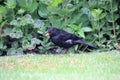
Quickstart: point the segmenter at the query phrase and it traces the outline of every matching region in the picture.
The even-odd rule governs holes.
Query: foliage
[[[109,49],[113,49],[115,48],[115,44],[117,44],[120,39],[120,10],[119,12],[120,6],[120,1],[118,0],[80,0],[31,0],[1,0],[0,5],[0,54],[6,54],[10,55],[15,54],[32,51],[36,51],[40,53],[44,53],[51,48],[55,47],[49,42],[48,38],[44,37],[44,35],[46,31],[51,25],[58,28],[63,29],[71,33],[73,33],[84,38],[88,43],[91,43],[100,47],[100,49],[106,48]]]

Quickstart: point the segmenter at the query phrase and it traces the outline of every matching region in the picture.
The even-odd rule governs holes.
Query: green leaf
[[[19,26],[20,26],[20,25],[17,20],[14,20],[10,22],[10,25]]]
[[[93,29],[97,29],[98,24],[97,21],[93,21],[92,24]]]
[[[23,31],[22,33],[21,29],[17,28],[13,28],[8,35],[12,38],[17,38],[18,39],[22,37],[23,37]]]
[[[38,5],[36,1],[37,0],[17,0],[19,6],[24,9],[28,11],[33,12],[37,9]]]
[[[19,14],[23,14],[25,11],[25,10],[21,8],[22,9],[19,9],[17,13]]]
[[[3,53],[3,51],[0,51],[0,57]]]
[[[7,11],[5,7],[1,6],[0,7],[0,14],[1,16],[6,15]]]
[[[4,34],[5,36],[10,34],[12,29],[11,28],[7,28],[4,30]]]
[[[17,55],[21,55],[24,54],[24,53],[22,48],[18,48],[16,53]]]
[[[0,49],[3,50],[1,49],[6,49],[7,47],[4,43],[4,41],[0,41]]]
[[[96,7],[97,5],[97,1],[95,0],[89,0],[88,3],[90,7]]]
[[[5,7],[1,6],[0,7],[0,23],[2,21],[3,17],[7,17],[4,15],[6,15],[7,11]]]
[[[63,28],[64,30],[70,33],[74,33],[74,29],[73,29],[69,27],[65,28]]]
[[[105,21],[101,21],[100,23],[99,21],[99,28],[97,29],[99,29],[105,25]]]
[[[7,23],[7,19],[6,21],[2,21],[0,25],[0,28],[4,27]]]
[[[91,32],[92,30],[92,28],[88,27],[84,27],[81,29],[85,32]]]
[[[16,48],[11,48],[7,51],[7,55],[11,56],[9,55],[15,55],[16,53]]]
[[[0,23],[2,20],[2,15],[0,13]]]
[[[35,20],[34,23],[34,28],[40,28],[45,26],[43,25],[45,25],[43,21],[38,19],[39,20]]]
[[[7,0],[6,4],[8,8],[13,9],[16,7],[16,0]]]
[[[76,25],[72,24],[73,25],[70,25],[72,29],[74,29],[76,31],[80,30],[80,27]]]
[[[89,15],[88,16],[90,19],[91,17],[91,13],[89,8],[82,8],[81,10],[83,14]]]
[[[71,14],[71,11],[68,9],[59,9],[57,12],[57,14],[63,16],[67,16]]]
[[[102,10],[101,9],[95,9],[91,11],[91,13],[95,21],[99,20],[100,19],[100,17],[102,18],[102,17],[104,17],[105,14],[102,14]],[[101,14],[102,14],[102,15]],[[100,15],[101,15],[101,16]]]
[[[20,27],[20,26],[25,26],[29,24],[33,24],[34,23],[34,20],[32,19],[32,16],[30,14],[26,14],[26,15],[20,18],[18,18],[18,20],[17,20],[18,24],[16,24],[16,26]],[[15,20],[12,20],[15,21]],[[19,22],[18,21],[19,21]],[[14,22],[13,23],[14,23]]]
[[[32,38],[31,41],[31,43],[36,44],[40,44],[42,42],[40,40],[36,38]]]
[[[110,22],[114,22],[120,17],[118,16],[120,15],[116,14],[111,15],[113,14],[108,14],[106,17],[107,21]]]
[[[43,3],[40,3],[39,6],[38,13],[41,17],[45,18],[48,17],[49,11],[47,9],[47,5]]]
[[[77,21],[80,21],[81,22],[81,21],[84,21],[86,19],[82,20],[81,16],[82,17],[82,13],[75,13],[70,16],[70,19],[68,19],[68,23],[73,24],[76,23]],[[79,23],[79,22],[78,23]]]
[[[61,2],[62,4],[62,0],[50,0],[50,6],[57,7]]]
[[[37,10],[38,5],[36,1],[37,0],[33,0],[33,2],[30,6],[29,8],[28,6],[28,10],[31,12],[35,12],[33,11]]]
[[[82,37],[85,38],[85,35],[83,30],[79,30],[78,34]]]
[[[14,41],[14,43],[13,41],[11,47],[14,48],[18,48],[19,44],[18,45],[18,41]]]
[[[119,2],[115,1],[112,1],[112,11],[115,12],[118,10]]]
[[[102,13],[99,15],[99,19],[103,19],[107,14],[108,13]]]
[[[50,15],[49,20],[52,25],[52,26],[60,28],[62,25],[60,19],[55,18],[57,17],[51,16]]]

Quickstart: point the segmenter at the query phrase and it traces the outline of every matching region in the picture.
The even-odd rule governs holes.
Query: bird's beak
[[[49,36],[51,34],[47,33],[46,32],[45,36]]]

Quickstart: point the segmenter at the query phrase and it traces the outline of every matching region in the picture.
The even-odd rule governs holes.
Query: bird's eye
[[[48,32],[51,33],[51,31]]]
[[[49,33],[53,33],[55,31],[49,31]]]

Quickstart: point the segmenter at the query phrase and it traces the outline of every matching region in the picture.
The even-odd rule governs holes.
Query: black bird
[[[87,47],[87,48],[92,49],[97,49],[97,47],[91,45],[86,43],[86,42],[83,41],[81,37],[77,37],[76,35],[69,33],[63,30],[52,27],[53,28],[48,29],[48,31],[46,35],[44,36],[50,36],[50,38],[54,44],[60,47],[62,47],[66,49],[67,49],[74,45],[80,44]]]

